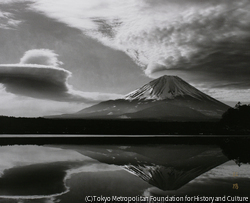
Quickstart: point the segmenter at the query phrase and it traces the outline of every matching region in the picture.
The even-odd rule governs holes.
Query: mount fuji
[[[108,100],[84,109],[74,114],[61,115],[61,118],[75,118],[122,119],[158,119],[170,121],[196,121],[220,119],[223,113],[230,107],[223,103],[205,94],[189,84],[177,76],[167,76],[165,75],[146,84],[140,88],[133,91],[120,99],[114,100]]]
[[[77,152],[103,163],[118,166],[130,173],[138,177],[152,185],[162,190],[177,190],[192,180],[204,173],[228,161],[228,158],[224,155],[219,147],[215,145],[198,145],[180,144],[174,143],[176,144],[146,145],[131,145],[126,146],[114,145],[88,146],[77,146],[63,145],[59,148],[68,149],[73,149]]]

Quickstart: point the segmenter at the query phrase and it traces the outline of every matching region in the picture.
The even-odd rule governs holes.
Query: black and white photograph
[[[52,0],[0,0],[0,203],[25,203],[138,202],[250,202],[250,197],[250,50],[250,0]]]

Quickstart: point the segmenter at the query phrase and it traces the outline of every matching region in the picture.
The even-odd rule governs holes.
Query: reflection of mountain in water
[[[133,174],[136,175],[151,184],[163,190],[173,190],[177,189],[181,187],[193,179],[205,172],[223,163],[228,160],[222,155],[218,155],[222,152],[218,151],[206,151],[206,153],[198,154],[187,159],[186,161],[182,160],[179,164],[177,160],[176,163],[163,163],[163,165],[154,165],[152,162],[151,165],[125,165],[123,168]]]
[[[194,145],[158,145],[156,146],[83,146],[74,146],[74,149],[82,154],[102,162],[110,164],[118,165],[127,171],[149,183],[163,190],[176,190],[203,173],[229,160],[222,152],[220,148],[216,146]],[[63,148],[71,148],[71,146],[63,146]]]
[[[179,177],[184,175],[185,177],[185,173],[182,171],[178,171],[172,167],[167,167],[156,165],[158,166],[151,166],[141,165],[135,166],[131,165],[127,165],[123,167],[124,169],[146,181],[152,185],[153,185],[164,190],[167,190],[176,189],[174,188],[169,187],[170,184],[168,183],[172,183],[175,182],[175,186],[178,178]]]

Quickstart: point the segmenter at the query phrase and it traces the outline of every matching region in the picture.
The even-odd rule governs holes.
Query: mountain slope
[[[222,114],[230,107],[205,94],[176,76],[163,76],[152,81],[138,89],[128,94],[122,99],[105,101],[82,110],[74,114],[68,115],[64,115],[61,117],[74,118],[108,118],[113,119],[124,118],[147,119],[162,119],[176,121],[205,120],[216,119],[220,119]]]
[[[128,118],[138,119],[141,118],[147,118],[151,119],[152,115],[157,115],[157,119],[161,119],[173,121],[182,121],[185,116],[185,121],[205,120],[208,119],[207,116],[193,109],[181,106],[177,106],[171,103],[162,102],[164,103],[162,103],[158,102],[156,103],[161,103],[148,108],[142,110],[137,112],[123,114]]]
[[[180,96],[182,97],[189,96],[199,100],[206,99],[214,101],[218,101],[214,99],[203,93],[186,82],[177,76],[166,76],[166,75],[152,81],[138,89],[132,92],[125,96],[125,99],[130,100],[160,100],[173,99]]]

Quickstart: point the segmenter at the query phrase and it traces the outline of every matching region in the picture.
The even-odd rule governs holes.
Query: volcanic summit
[[[211,97],[192,86],[177,76],[167,76],[165,75],[148,83],[126,95],[124,98],[115,100],[108,100],[84,109],[75,114],[67,115],[63,115],[63,117],[82,118],[93,118],[126,119],[158,119],[172,121],[195,121],[220,119],[222,115],[229,107],[225,104]]]

